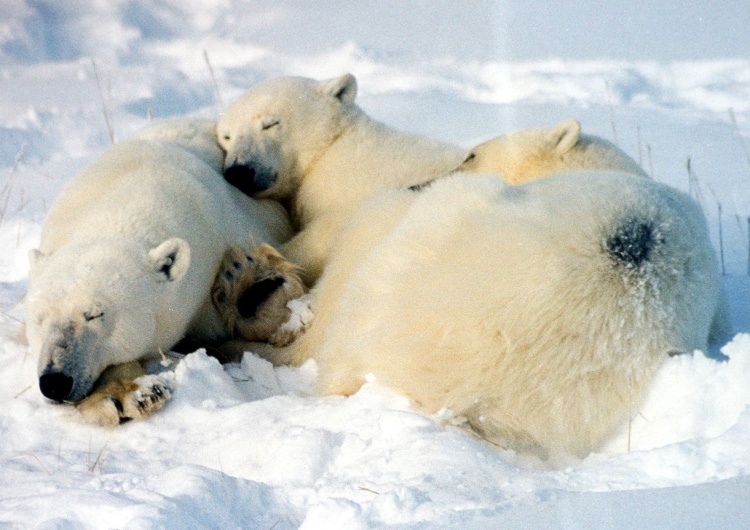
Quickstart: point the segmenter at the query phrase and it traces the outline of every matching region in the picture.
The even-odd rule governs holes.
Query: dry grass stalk
[[[28,456],[34,459],[40,466],[43,469],[47,476],[51,476],[51,474],[39,457],[38,458],[35,454],[31,453],[32,454],[23,454],[11,457],[7,460],[11,460],[21,458]]]
[[[641,130],[640,125],[636,125],[637,139],[638,161],[638,165],[642,167],[643,165],[642,147]]]
[[[616,145],[619,145],[618,137],[615,120],[615,115],[613,101],[613,97],[610,85],[608,81],[605,81],[605,84],[607,96],[607,102],[609,110],[612,129],[613,135],[613,140]]]
[[[722,275],[726,275],[724,251],[723,235],[722,206],[721,202],[717,201],[718,209],[718,221],[719,243],[720,257],[721,269]]]
[[[647,144],[647,151],[649,166],[649,173],[651,177],[655,179],[655,178],[652,155],[652,149],[650,144]]]
[[[108,440],[103,446],[99,452],[95,460],[91,466],[90,466],[88,471],[92,474],[98,465],[101,468],[101,462],[103,461],[102,457],[107,447],[108,443]]]
[[[219,87],[208,53],[206,49],[203,50],[204,59],[208,68],[210,76],[212,80],[217,101],[219,105],[219,109],[220,113],[224,111],[224,106],[222,98],[220,92]]]
[[[732,108],[730,108],[729,113],[730,119],[732,123],[736,133],[739,139],[747,162],[750,168],[750,150],[747,145],[741,132],[738,125],[735,114]]]
[[[0,200],[3,204],[0,208],[0,222],[4,219],[7,212],[10,197],[12,193],[14,180],[21,162],[25,153],[26,148],[26,144],[24,141],[15,157],[15,162],[13,167],[3,188],[0,192]],[[23,189],[21,195],[23,198]]]
[[[112,144],[114,145],[115,141],[115,136],[110,117],[107,107],[106,101],[102,87],[96,63],[92,58],[91,60],[93,69],[102,106],[102,110],[104,117],[109,137]]]

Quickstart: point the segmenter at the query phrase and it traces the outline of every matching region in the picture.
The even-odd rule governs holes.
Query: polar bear
[[[701,208],[688,196],[651,180],[621,172],[580,171],[560,174],[519,186],[511,186],[492,176],[457,174],[440,180],[419,193],[393,192],[391,209],[375,204],[360,211],[350,236],[362,240],[369,230],[376,235],[367,244],[360,243],[354,259],[343,253],[330,264],[331,273],[342,261],[356,260],[335,297],[334,308],[316,338],[318,319],[298,343],[315,340],[321,393],[348,394],[354,393],[370,374],[385,385],[410,397],[417,408],[432,415],[446,408],[489,441],[504,447],[554,457],[561,455],[583,457],[598,447],[637,407],[657,370],[669,355],[705,348],[721,310],[721,280]],[[326,286],[326,273],[318,286]]]
[[[320,81],[298,77],[280,77],[255,85],[224,112],[217,125],[218,141],[226,153],[225,179],[253,197],[273,198],[289,202],[293,219],[300,232],[280,249],[285,257],[300,265],[307,281],[311,283],[318,278],[338,234],[362,201],[382,190],[406,187],[423,182],[456,168],[464,158],[465,150],[434,140],[395,130],[370,118],[355,103],[357,84],[355,77],[349,74],[337,78]]]
[[[250,234],[255,241],[279,246],[293,233],[285,209],[275,201],[250,199],[222,179],[223,154],[215,140],[215,121],[182,118],[153,124],[130,140],[119,143],[70,181],[52,206],[43,225],[40,247],[30,253],[31,268],[27,304],[26,328],[30,352],[38,357],[39,388],[44,396],[56,402],[80,402],[91,392],[93,384],[106,368],[160,354],[186,336],[209,341],[226,339],[229,334],[209,296],[224,251],[232,244],[244,245]],[[122,413],[123,403],[111,404],[109,417],[128,419]],[[107,413],[93,415],[106,422]]]
[[[457,170],[475,173],[497,173],[508,183],[519,184],[564,171],[583,169],[620,171],[647,177],[645,171],[630,157],[616,145],[600,137],[581,133],[581,126],[577,120],[569,119],[552,127],[521,130],[499,136],[480,144],[469,151],[464,160]]]

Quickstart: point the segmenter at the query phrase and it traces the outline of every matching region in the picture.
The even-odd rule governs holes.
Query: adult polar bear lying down
[[[168,350],[184,336],[205,340],[227,339],[227,331],[210,299],[210,293],[223,253],[232,244],[245,246],[250,235],[256,241],[279,245],[291,236],[291,228],[284,209],[274,201],[255,201],[227,184],[220,174],[224,157],[215,140],[215,123],[207,120],[176,119],[149,126],[130,141],[120,142],[72,180],[54,203],[44,223],[39,250],[31,251],[31,272],[27,303],[26,329],[31,353],[38,356],[39,385],[43,395],[55,401],[78,402],[86,397],[105,368],[146,358]],[[116,421],[118,413],[110,402],[110,412]],[[142,389],[145,395],[154,389]]]
[[[343,252],[329,264],[332,274],[342,262],[349,275],[313,354],[318,361],[320,389],[325,393],[351,394],[372,374],[380,382],[411,397],[417,407],[431,414],[445,408],[468,420],[470,426],[487,439],[505,447],[584,456],[599,446],[639,403],[658,368],[669,355],[706,348],[710,334],[724,332],[721,284],[702,211],[689,197],[654,181],[623,173],[581,171],[558,175],[520,186],[508,186],[493,177],[459,174],[440,180],[414,197],[397,191],[360,210],[341,246],[363,257],[351,266],[351,256]]]
[[[272,362],[298,364],[311,357],[317,359],[321,392],[347,395],[355,392],[371,373],[378,381],[412,398],[417,407],[430,414],[447,407],[486,439],[505,447],[551,455],[567,454],[582,457],[598,447],[637,407],[659,367],[669,355],[706,348],[707,343],[724,340],[728,331],[721,283],[702,211],[688,196],[644,177],[619,172],[577,171],[518,186],[506,185],[495,177],[460,173],[441,179],[422,191],[396,190],[384,192],[365,202],[341,236],[322,277],[312,292],[316,320],[309,331],[288,347],[262,351]]]

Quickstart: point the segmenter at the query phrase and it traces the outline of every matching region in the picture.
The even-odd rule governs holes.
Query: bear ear
[[[40,266],[47,257],[47,255],[37,249],[31,249],[28,254],[28,258],[31,270],[33,270]]]
[[[571,119],[561,122],[550,130],[548,138],[552,147],[557,154],[561,155],[567,152],[577,144],[580,138],[580,123],[576,120]]]
[[[346,74],[337,78],[321,81],[319,86],[322,93],[335,97],[345,104],[350,104],[354,102],[357,92],[357,82],[355,76],[351,74]]]
[[[158,275],[159,281],[173,281],[181,279],[187,271],[190,263],[190,247],[188,243],[182,239],[178,238],[170,238],[148,252],[148,262],[153,271]]]

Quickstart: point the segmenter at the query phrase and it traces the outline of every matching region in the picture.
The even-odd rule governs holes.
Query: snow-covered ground
[[[199,0],[111,1],[0,0],[0,468],[0,525],[22,528],[377,528],[749,528],[750,519],[750,280],[747,275],[750,179],[750,10],[739,0],[712,9],[697,1],[675,3],[615,2],[602,6],[575,1],[549,8],[516,2],[324,2]],[[108,429],[83,425],[71,408],[46,403],[36,387],[36,360],[28,357],[22,336],[23,297],[28,275],[25,253],[37,244],[44,213],[68,179],[107,148],[111,136],[122,139],[154,117],[184,114],[212,117],[254,82],[280,73],[332,78],[348,71],[359,77],[360,104],[372,115],[392,125],[469,146],[506,131],[578,117],[585,131],[615,140],[659,180],[696,194],[702,200],[724,268],[737,336],[722,351],[730,359],[722,363],[699,354],[669,359],[648,400],[603,451],[565,469],[550,471],[484,443],[452,425],[411,412],[407,400],[372,382],[351,398],[314,396],[316,366],[276,369],[252,356],[225,368],[198,351],[173,367],[174,400],[150,421]]]

